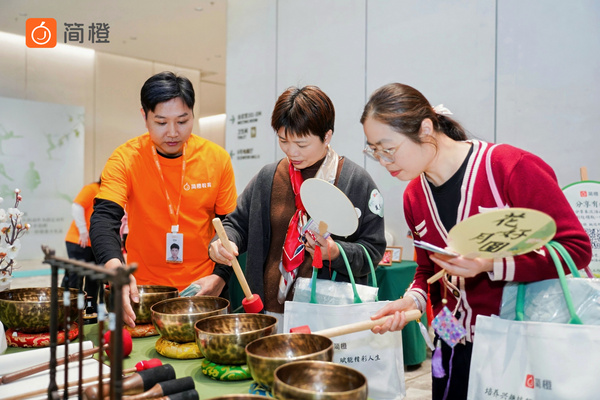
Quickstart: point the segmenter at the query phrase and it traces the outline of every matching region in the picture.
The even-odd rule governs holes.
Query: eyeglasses
[[[390,149],[374,150],[367,144],[362,152],[368,156],[368,157],[378,162],[382,160],[387,163],[393,163],[395,160],[394,155],[400,146]]]

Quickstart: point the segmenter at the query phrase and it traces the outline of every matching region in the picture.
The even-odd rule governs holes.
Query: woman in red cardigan
[[[567,250],[580,270],[589,265],[592,253],[590,240],[559,186],[554,171],[540,158],[526,151],[507,145],[495,145],[477,140],[468,140],[463,127],[450,117],[450,111],[442,106],[433,107],[419,91],[407,85],[392,83],[384,86],[375,91],[366,105],[361,120],[367,140],[366,154],[380,163],[394,177],[403,181],[410,181],[404,193],[404,209],[406,220],[416,240],[422,240],[443,248],[447,246],[448,233],[455,224],[482,211],[506,206],[535,209],[550,215],[556,222],[557,232],[553,240],[560,242]],[[453,371],[449,382],[448,374],[439,378],[433,374],[433,398],[466,399],[476,315],[499,315],[503,288],[506,282],[528,282],[558,277],[551,256],[543,249],[518,256],[492,259],[443,256],[418,248],[416,252],[418,265],[414,280],[404,297],[382,308],[372,319],[391,314],[395,315],[382,326],[373,328],[375,334],[400,329],[406,324],[403,311],[419,308],[424,313],[428,294],[427,279],[442,269],[447,270],[447,276],[431,285],[429,293],[435,316],[446,305],[466,331],[466,337],[452,349],[441,341],[442,361],[445,371]],[[491,168],[486,171],[486,161]]]

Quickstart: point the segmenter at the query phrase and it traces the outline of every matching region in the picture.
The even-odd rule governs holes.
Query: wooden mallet
[[[326,329],[319,331],[311,332],[309,326],[305,325],[293,328],[290,329],[290,333],[312,333],[327,337],[329,338],[362,331],[371,329],[376,326],[381,325],[387,321],[388,319],[393,317],[393,315],[389,315],[376,320],[366,320],[354,323],[331,328]],[[413,310],[405,311],[405,316],[407,321],[411,321],[419,319],[421,316],[421,312],[417,309]]]
[[[137,372],[124,379],[122,383],[123,394],[138,394],[149,390],[157,383],[175,379],[176,375],[174,368],[169,364],[164,364],[150,369]],[[100,389],[98,384],[85,389],[85,397],[89,400],[95,400],[99,399]],[[110,387],[110,383],[104,383],[102,386],[102,393],[109,393]]]
[[[47,370],[50,366],[50,362],[45,362],[21,370],[6,374],[0,378],[0,385],[10,383],[39,372]],[[58,359],[56,365],[64,365],[66,360],[73,361],[79,358],[80,352]],[[96,346],[95,348],[89,349],[82,352],[84,358],[100,352],[101,348]],[[123,339],[124,342],[128,340],[129,344],[129,352],[124,354],[126,357],[131,351],[131,336],[127,339],[124,334]],[[108,349],[108,344],[104,345],[104,349]],[[124,343],[124,350],[126,345],[125,343]]]
[[[137,363],[135,367],[123,370],[124,375],[156,367],[162,365],[162,360],[155,358],[148,360],[144,360]],[[49,391],[46,387],[38,390],[7,398],[4,400],[20,400],[20,399],[33,397],[45,394]],[[110,373],[102,374],[102,380],[97,376],[92,376],[81,380],[81,383],[86,385],[110,378]],[[68,382],[66,389],[68,389],[69,396],[78,394],[74,390],[73,392],[69,389],[78,389],[79,379],[74,381]],[[57,386],[59,390],[65,389],[64,383]]]
[[[245,297],[242,301],[242,305],[246,313],[259,313],[264,307],[262,300],[257,294],[252,294],[236,256],[232,261],[232,266],[242,289],[244,293]],[[212,221],[218,236],[226,250],[233,254],[233,250],[231,247],[230,243],[221,221],[219,218],[214,218]]]
[[[126,400],[136,400],[153,399],[161,397],[168,396],[195,389],[195,382],[191,376],[175,379],[156,383],[152,388],[144,392],[135,395],[125,396],[121,399]]]
[[[195,389],[190,389],[192,390],[188,390],[178,393],[173,394],[166,396],[157,398],[154,400],[199,400],[199,396],[197,390]]]

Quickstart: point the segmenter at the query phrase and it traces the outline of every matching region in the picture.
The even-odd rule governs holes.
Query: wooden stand
[[[58,329],[58,269],[64,269],[65,273],[74,272],[78,275],[85,276],[91,279],[110,281],[113,289],[113,295],[115,299],[121,299],[123,286],[128,285],[130,280],[130,276],[135,270],[137,266],[122,267],[112,270],[107,269],[103,266],[54,256],[55,251],[46,246],[41,246],[45,256],[44,262],[51,265],[51,304],[50,327],[50,360],[49,364],[50,378],[48,389],[48,399],[54,399],[59,398],[56,380],[56,368],[58,364],[56,353]],[[111,382],[110,395],[111,399],[122,399],[122,380],[123,370],[122,366],[123,352],[123,341],[122,324],[123,312],[122,307],[114,307],[114,332],[111,336]],[[81,368],[80,367],[79,394],[82,390]],[[100,359],[99,368],[99,376],[102,376],[102,359]],[[80,329],[80,344],[83,340],[83,329]],[[80,351],[79,366],[83,361],[83,356]],[[66,374],[64,385],[68,385],[68,378]],[[65,328],[65,333],[68,338],[68,324]],[[102,337],[99,337],[99,343],[102,348]],[[103,333],[99,331],[99,336]]]

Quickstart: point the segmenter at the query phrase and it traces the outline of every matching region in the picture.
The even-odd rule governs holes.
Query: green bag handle
[[[566,250],[563,245],[558,242],[552,241],[549,244],[556,250],[557,250],[563,259],[566,263],[571,273],[575,277],[580,278],[581,275],[571,257]]]
[[[577,315],[567,283],[565,274],[560,260],[556,252],[557,250],[566,263],[574,277],[581,277],[571,257],[561,244],[551,240],[545,247],[547,248],[558,272],[559,280],[564,296],[570,316],[569,324],[584,324]],[[516,321],[524,321],[525,283],[519,283],[518,288],[516,306]]]
[[[344,250],[340,244],[336,242],[338,248],[346,266],[351,285],[352,285],[353,295],[354,296],[353,303],[363,303],[358,293],[352,271],[348,260],[346,254]],[[310,303],[317,304],[316,295],[316,291],[318,268],[313,267],[313,271],[311,279],[311,290]],[[362,247],[367,257],[372,276],[372,286],[377,288],[377,280],[375,270],[370,256],[367,250],[362,244],[358,243],[358,245]],[[334,271],[331,280],[335,281],[337,275],[337,271]],[[376,296],[376,301],[378,301],[378,296]]]

